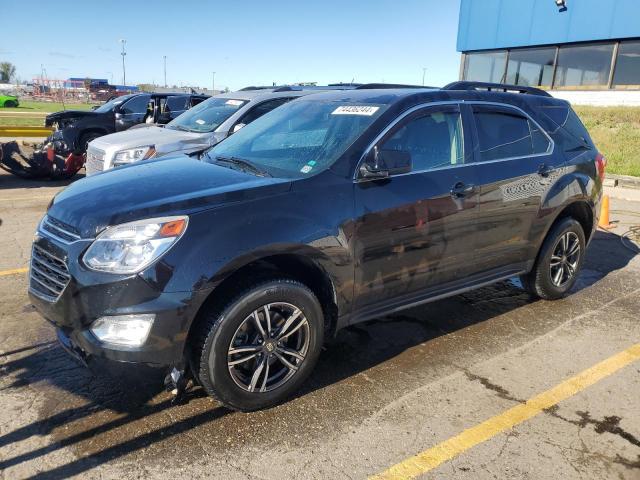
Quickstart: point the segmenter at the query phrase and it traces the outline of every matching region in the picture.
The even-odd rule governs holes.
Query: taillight
[[[598,153],[595,160],[596,167],[598,176],[601,181],[604,180],[605,175],[606,163],[607,163],[606,159],[602,154]]]

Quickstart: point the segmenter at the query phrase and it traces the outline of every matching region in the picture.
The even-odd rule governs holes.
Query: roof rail
[[[295,89],[290,86],[280,86],[282,87],[278,87],[274,88],[273,93],[280,92],[292,91]]]
[[[270,86],[247,86],[249,87],[245,87],[237,91],[251,91],[258,90],[273,89],[278,87]]]
[[[375,83],[369,83],[367,84],[362,84],[355,87],[355,89],[387,89],[406,88],[425,89],[436,88],[434,87],[413,85],[397,84]]]
[[[453,82],[443,87],[442,90],[486,90],[491,91],[514,92],[525,94],[552,97],[549,93],[541,89],[533,87],[515,85],[496,83],[479,82],[469,81],[456,81],[458,82]]]

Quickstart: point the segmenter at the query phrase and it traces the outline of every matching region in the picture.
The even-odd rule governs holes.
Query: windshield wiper
[[[242,170],[249,171],[254,174],[260,176],[271,176],[269,173],[261,169],[251,162],[237,157],[216,156],[214,161],[221,163],[225,163],[237,166]]]
[[[173,129],[179,130],[180,131],[191,132],[193,131],[189,129],[180,125],[171,125],[170,128]]]

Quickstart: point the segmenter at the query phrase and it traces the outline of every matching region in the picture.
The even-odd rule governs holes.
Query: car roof
[[[318,90],[285,90],[283,91],[279,89],[261,89],[257,90],[242,90],[234,92],[230,92],[217,95],[213,98],[225,98],[250,101],[260,101],[274,98],[289,97],[298,97],[316,93],[318,93]]]
[[[566,101],[546,95],[519,93],[508,91],[493,91],[465,89],[429,88],[381,88],[328,91],[316,93],[309,97],[310,100],[344,102],[354,102],[387,105],[393,105],[399,103],[407,105],[441,101],[480,101],[506,103],[515,105],[530,104],[536,104],[567,105]]]

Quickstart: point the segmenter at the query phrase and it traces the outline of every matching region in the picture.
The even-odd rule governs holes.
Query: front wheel
[[[297,390],[311,372],[318,358],[323,340],[324,324],[323,312],[317,298],[310,289],[299,282],[287,279],[276,279],[250,287],[222,309],[211,311],[201,326],[195,351],[198,379],[207,392],[228,407],[236,410],[251,411],[269,407],[281,402]]]
[[[575,284],[584,260],[586,242],[583,229],[579,222],[572,218],[565,218],[552,228],[545,240],[532,271],[525,275],[521,276],[521,280],[526,290],[533,295],[548,300],[554,300],[564,297]]]
[[[17,103],[16,102],[11,100],[7,100],[4,104],[4,107],[7,108],[15,108],[17,107]]]

